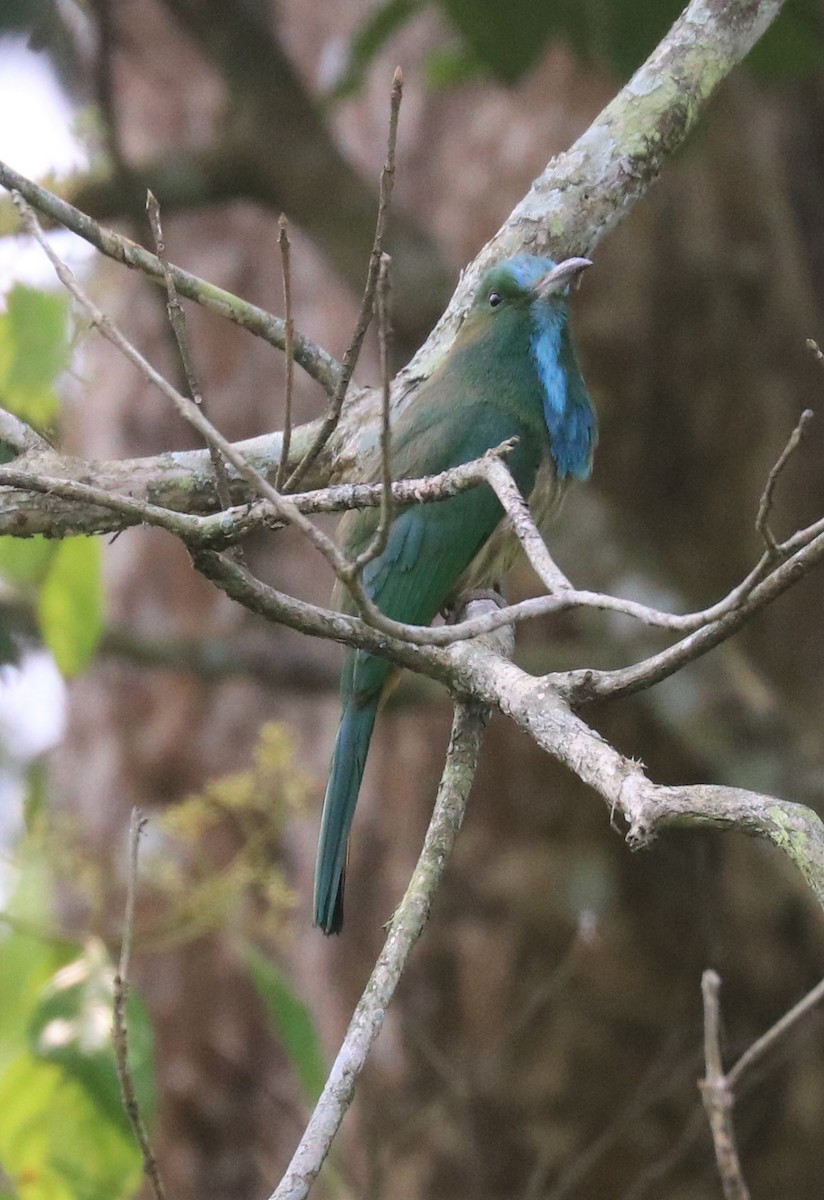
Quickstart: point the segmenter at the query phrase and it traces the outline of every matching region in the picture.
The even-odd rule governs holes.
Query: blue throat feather
[[[570,475],[585,480],[591,474],[591,453],[594,434],[595,419],[592,407],[584,390],[566,326],[566,314],[551,313],[543,304],[532,304],[533,331],[530,343],[530,349],[544,393],[544,415],[550,436],[550,446],[558,477],[562,479]]]

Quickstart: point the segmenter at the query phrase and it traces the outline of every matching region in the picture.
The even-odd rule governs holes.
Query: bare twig
[[[824,535],[819,535],[811,544],[785,561],[753,591],[748,600],[721,618],[714,620],[666,650],[637,665],[614,671],[577,670],[547,675],[544,682],[577,707],[595,699],[639,691],[668,676],[688,662],[694,661],[724,640],[824,559]],[[670,616],[607,595],[567,590],[558,595],[533,598],[487,612],[476,618],[438,627],[422,627],[392,620],[381,613],[366,596],[362,604],[357,593],[358,581],[352,579],[347,566],[336,571],[350,588],[358,603],[361,616],[370,626],[394,639],[402,639],[413,646],[447,646],[541,615],[555,614],[583,607],[635,616],[649,624],[669,627]],[[239,590],[239,596],[245,595],[254,582],[246,576]],[[256,603],[266,604],[266,587],[258,594],[255,585]]]
[[[287,474],[291,444],[294,361],[294,322],[292,312],[291,267],[290,241],[288,234],[288,223],[285,214],[281,214],[278,223],[278,243],[281,252],[282,274],[284,301],[285,340],[284,389],[284,420],[281,453],[275,484],[277,490],[282,491]]]
[[[146,821],[137,808],[133,808],[130,821],[126,905],[123,934],[119,963],[114,982],[113,1019],[113,1038],[118,1076],[124,1107],[142,1155],[144,1173],[149,1181],[156,1200],[165,1200],[166,1194],[141,1112],[128,1059],[128,1033],[127,1012],[129,967],[133,940],[138,869],[139,840]]]
[[[553,677],[553,681],[574,704],[578,705],[591,699],[631,694],[647,688],[671,675],[727,639],[766,606],[824,560],[824,535],[819,534],[810,543],[787,558],[742,599],[722,606],[722,612],[665,650],[629,667],[611,671],[577,670]]]
[[[382,628],[420,644],[445,645],[510,624],[581,608],[617,613],[661,629],[703,631],[704,638],[688,639],[637,665],[613,672],[581,669],[551,676],[552,683],[578,705],[598,697],[622,694],[647,687],[704,653],[815,566],[824,555],[824,522],[819,522],[789,537],[780,547],[785,563],[755,591],[755,583],[763,577],[762,563],[723,600],[703,611],[681,615],[663,612],[627,599],[570,588],[560,589],[556,595],[531,598],[474,620],[431,630],[383,620]],[[195,548],[230,544],[257,530],[274,527],[288,519],[281,514],[286,498],[280,497],[277,506],[264,501],[205,516],[180,512],[76,480],[44,475],[16,467],[0,467],[0,487],[47,495],[86,508],[75,517],[51,513],[47,526],[52,533],[105,532],[143,522],[167,529]],[[424,479],[396,481],[391,488],[396,505],[445,499],[489,479],[489,467],[507,449],[505,445],[470,463]],[[331,513],[381,504],[382,484],[343,484],[287,498],[292,509],[304,514]],[[0,533],[32,533],[42,531],[43,520],[27,525],[25,510],[6,501],[0,520]],[[730,624],[718,624],[724,616],[730,616]],[[745,609],[742,600],[749,596],[751,600]]]
[[[350,568],[353,576],[359,576],[367,564],[379,556],[386,547],[393,515],[393,488],[391,446],[391,355],[392,334],[389,307],[389,270],[390,256],[383,254],[381,259],[376,298],[382,383],[382,412],[380,442],[381,464],[381,501],[379,521],[373,537],[365,549],[357,556]]]
[[[152,192],[148,190],[146,198],[146,210],[155,245],[157,256],[162,266],[167,295],[167,311],[170,325],[176,341],[190,396],[193,402],[206,412],[187,333],[185,314],[178,296],[173,275],[166,252],[159,204]],[[225,462],[220,452],[210,438],[206,440],[215,476],[215,485],[221,508],[225,509],[231,506],[230,488]]]
[[[79,285],[72,272],[54,251],[45,237],[33,212],[18,193],[13,193],[13,198],[27,229],[42,247],[62,283],[87,312],[93,325],[143,374],[144,378],[170,400],[181,414],[210,444],[215,446],[260,495],[271,503],[278,516],[286,522],[297,526],[310,542],[327,560],[337,573],[345,571],[347,564],[334,542],[302,514],[288,498],[282,496],[223,436],[208,419],[197,404],[177,391],[140,353],[109,318],[99,309]],[[375,608],[360,588],[359,593],[364,610],[369,611]],[[351,585],[354,595],[359,590],[356,583]]]
[[[595,698],[625,694],[651,686],[717,645],[821,561],[824,556],[824,530],[819,523],[787,540],[781,551],[801,546],[755,588],[751,586],[756,570],[723,601],[702,612],[680,616],[661,612],[624,599],[567,588],[552,596],[537,597],[449,626],[426,628],[389,620],[378,610],[361,589],[358,602],[364,621],[392,637],[403,638],[417,646],[444,646],[532,618],[582,607],[619,613],[653,626],[671,629],[691,628],[696,631],[659,654],[620,671],[578,670],[550,676],[547,680],[577,706]],[[263,495],[268,503],[204,517],[179,513],[74,481],[35,476],[20,469],[0,467],[0,484],[86,502],[118,512],[126,523],[144,522],[165,528],[195,548],[231,543],[255,529],[281,522],[297,523],[340,576],[348,581],[351,567],[331,541],[303,517],[303,513],[329,512],[381,502],[382,485],[345,485],[298,497],[281,497],[207,421],[206,428],[238,471]],[[488,478],[488,469],[506,449],[504,445],[475,462],[427,480],[397,482],[391,487],[396,503],[444,498]],[[195,424],[206,419],[186,398],[181,396],[129,345],[126,354]],[[19,532],[19,517],[13,517],[12,531]],[[106,527],[102,517],[93,527]]]
[[[746,1072],[752,1069],[796,1023],[808,1014],[816,1006],[824,1000],[824,980],[822,980],[795,1005],[789,1010],[765,1033],[745,1051],[727,1074],[727,1082],[730,1089],[735,1089]]]
[[[749,1200],[750,1194],[742,1174],[732,1121],[734,1096],[723,1070],[720,1043],[720,1021],[719,1000],[720,978],[714,970],[706,970],[702,977],[702,989],[704,1013],[705,1076],[699,1085],[712,1134],[718,1168],[726,1200]]]
[[[374,239],[367,272],[367,279],[354,333],[342,361],[340,375],[321,428],[312,446],[290,476],[284,490],[293,492],[316,459],[338,425],[347,391],[359,358],[364,339],[371,321],[383,250],[383,243],[394,181],[398,120],[402,96],[403,81],[401,69],[397,68],[394,75],[390,96],[390,113],[386,160],[381,173],[377,219]]]
[[[390,256],[384,253],[381,257],[377,289],[378,334],[382,386],[381,427],[381,470],[382,496],[380,516],[375,542],[375,556],[379,555],[385,549],[393,514],[391,440],[391,391],[393,331],[391,321],[390,286],[389,268]]]
[[[487,478],[503,506],[514,532],[534,570],[550,594],[557,594],[574,590],[571,584],[555,563],[536,525],[528,504],[521,494],[505,462],[500,459],[490,463]]]
[[[274,590],[222,555],[206,550],[196,556],[197,567],[233,599],[266,618],[314,636],[341,641],[415,670],[447,685],[455,695],[477,698],[512,718],[535,743],[602,796],[611,813],[622,814],[628,823],[627,841],[634,847],[647,846],[660,830],[669,826],[733,828],[773,843],[797,866],[820,905],[824,906],[824,824],[809,807],[739,788],[709,785],[663,786],[648,780],[641,764],[622,755],[576,715],[550,679],[531,676],[510,663],[484,653],[476,640],[442,648],[393,639],[346,613],[330,613]],[[464,626],[492,623],[494,613],[463,622]]]
[[[269,1200],[303,1200],[318,1174],[352,1098],[354,1089],[383,1021],[408,956],[428,917],[430,904],[446,868],[461,823],[480,752],[483,731],[489,712],[473,704],[460,705],[456,708],[445,766],[422,852],[405,895],[391,921],[386,942],[361,999],[356,1008],[344,1040],[317,1105],[287,1171]]]
[[[770,472],[760,500],[756,520],[756,529],[764,541],[768,556],[773,560],[781,557],[781,550],[769,526],[769,518],[772,507],[774,490],[778,480],[787,463],[800,444],[804,431],[814,415],[811,409],[804,409],[783,450]]]
[[[75,233],[108,257],[132,269],[136,269],[157,283],[164,283],[163,267],[157,257],[135,242],[103,226],[81,211],[0,161],[0,184],[11,191],[16,191],[43,215]],[[280,318],[201,278],[172,265],[171,270],[177,291],[202,307],[234,323],[279,349],[285,347],[285,325]],[[294,360],[331,395],[335,392],[340,373],[340,364],[330,355],[301,334],[295,332]]]
[[[777,557],[766,551],[754,568],[726,597],[704,610],[686,614],[667,613],[630,600],[574,589],[552,560],[528,508],[500,460],[507,444],[486,455],[481,474],[495,489],[507,513],[511,527],[552,595],[530,599],[484,617],[482,623],[459,623],[430,631],[389,621],[374,606],[359,585],[352,565],[341,559],[332,543],[307,523],[304,531],[351,589],[365,620],[393,636],[406,637],[417,644],[443,645],[511,623],[581,607],[618,613],[652,626],[692,634],[654,657],[619,671],[604,672],[585,669],[553,676],[553,683],[577,705],[599,696],[622,694],[648,687],[707,651],[817,563],[821,557],[824,520],[798,531],[777,548]],[[295,519],[294,512],[327,511],[373,503],[374,493],[358,484],[348,492],[347,486],[305,496],[292,507],[277,493],[271,509],[264,506],[222,516],[220,522],[191,528],[195,546],[228,544],[257,527]],[[180,516],[166,517],[161,510],[120,498],[109,507],[126,519],[133,517],[164,526],[180,537],[184,533]],[[261,494],[269,495],[260,474],[235,452],[226,455]],[[151,380],[180,406],[181,398],[131,349],[130,356]],[[440,482],[424,482],[419,499],[433,498],[450,478],[458,485],[463,467],[439,477]],[[48,487],[32,480],[32,490],[52,490],[51,494],[83,499],[80,487],[61,487],[52,475]],[[88,531],[104,526],[99,512],[84,523],[69,522],[66,532]],[[18,505],[7,513],[11,532],[29,532]],[[0,478],[17,488],[26,487],[22,477],[12,472]],[[105,505],[105,495],[88,491],[86,498]],[[403,484],[392,486],[392,495],[402,501]],[[788,560],[776,570],[776,559]]]

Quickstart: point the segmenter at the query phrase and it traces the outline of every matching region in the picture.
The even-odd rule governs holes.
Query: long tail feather
[[[378,698],[361,708],[351,701],[345,707],[338,731],[323,807],[315,875],[314,898],[314,923],[327,934],[340,932],[343,920],[343,900],[346,848],[367,756],[378,705]]]

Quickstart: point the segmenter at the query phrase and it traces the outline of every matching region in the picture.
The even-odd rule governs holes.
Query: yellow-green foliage
[[[163,894],[168,904],[162,937],[187,938],[228,922],[238,924],[248,932],[272,932],[282,927],[284,915],[294,901],[278,862],[283,831],[287,822],[301,811],[310,781],[308,775],[295,765],[293,737],[286,726],[273,722],[263,725],[248,769],[210,781],[202,792],[191,795],[167,811],[156,824],[169,838],[160,854],[151,857],[151,885]]]

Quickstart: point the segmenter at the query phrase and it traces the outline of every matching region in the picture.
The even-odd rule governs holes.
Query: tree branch
[[[206,414],[206,409],[188,337],[185,314],[177,293],[170,263],[167,256],[162,226],[160,206],[152,191],[148,191],[146,199],[146,210],[155,243],[156,253],[162,267],[167,299],[167,315],[176,342],[188,388],[190,399]],[[217,447],[207,438],[207,444],[215,480],[215,488],[222,510],[231,506],[231,500],[226,463]],[[285,338],[285,350],[291,354],[294,332],[287,328]]]
[[[106,256],[131,269],[136,269],[161,286],[165,286],[164,269],[158,257],[130,239],[100,225],[91,217],[19,173],[0,160],[0,185],[11,191],[17,191],[39,213],[81,237]],[[171,277],[179,294],[261,338],[278,349],[284,349],[286,340],[285,322],[272,314],[170,263]],[[331,395],[334,391],[341,367],[330,355],[296,331],[294,335],[294,357],[296,362]]]
[[[410,952],[428,917],[431,903],[445,871],[464,816],[467,800],[479,759],[482,735],[490,710],[471,702],[457,704],[444,768],[424,846],[408,888],[391,921],[384,947],[350,1022],[349,1028],[320,1098],[287,1171],[269,1200],[303,1200],[316,1178],[353,1097],[354,1088],[385,1019],[385,1015]],[[487,652],[497,656],[497,651],[490,648]],[[511,650],[511,644],[497,648]]]
[[[338,426],[349,386],[356,368],[365,337],[372,319],[382,260],[384,241],[395,176],[395,157],[399,116],[403,89],[402,73],[399,68],[395,71],[390,96],[390,110],[386,157],[380,178],[379,199],[374,236],[368,259],[367,275],[361,303],[354,330],[341,364],[340,375],[329,403],[327,412],[316,438],[303,460],[298,464],[285,486],[285,491],[293,491],[306,475],[325,447]]]
[[[720,1017],[719,994],[721,979],[714,970],[706,970],[702,978],[702,990],[704,1010],[705,1075],[699,1086],[710,1126],[719,1171],[726,1200],[750,1200],[750,1193],[742,1175],[732,1120],[734,1098],[723,1070],[720,1042]]]

